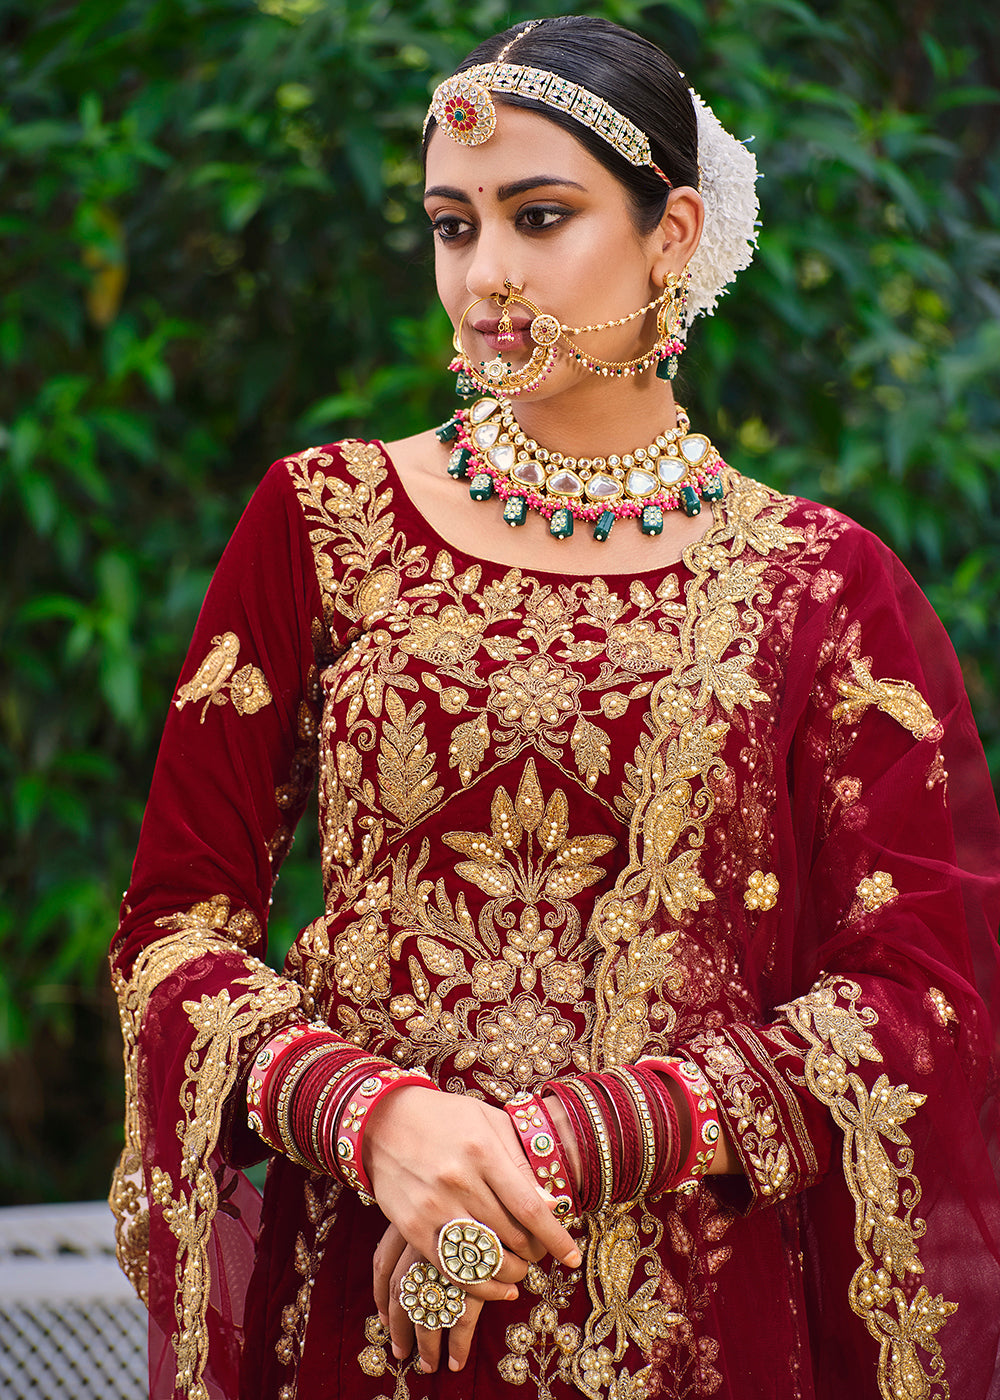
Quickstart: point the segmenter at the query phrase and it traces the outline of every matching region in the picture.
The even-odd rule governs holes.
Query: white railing
[[[0,1208],[0,1395],[5,1400],[142,1400],[148,1395],[146,1351],[146,1312],[115,1260],[113,1220],[105,1202]]]

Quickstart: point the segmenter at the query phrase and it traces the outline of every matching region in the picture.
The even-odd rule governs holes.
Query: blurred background
[[[441,420],[453,407],[448,328],[433,295],[430,235],[420,205],[419,132],[432,87],[478,39],[516,20],[571,12],[600,14],[641,31],[669,51],[734,134],[750,139],[762,171],[760,253],[712,318],[694,328],[678,394],[734,465],[774,485],[833,503],[875,530],[905,559],[943,617],[959,653],[994,774],[1000,777],[1000,154],[1000,14],[974,0],[706,0],[508,5],[486,0],[71,0],[0,0],[0,1205],[101,1197],[120,1138],[120,1039],[105,966],[165,713],[208,576],[245,502],[273,458],[348,434],[393,439]],[[321,907],[309,816],[275,892],[273,958]]]

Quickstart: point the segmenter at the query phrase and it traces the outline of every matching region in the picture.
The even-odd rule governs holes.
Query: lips
[[[511,351],[530,348],[532,344],[529,332],[531,321],[511,317],[512,338],[499,339],[499,319],[484,319],[473,323],[473,329],[480,334],[488,346],[495,352]]]

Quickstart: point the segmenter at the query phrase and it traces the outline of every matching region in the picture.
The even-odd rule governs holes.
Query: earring
[[[685,347],[685,342],[680,337],[691,279],[690,269],[686,266],[681,275],[670,272],[664,282],[665,291],[671,294],[664,297],[657,311],[657,329],[659,360],[656,370],[656,377],[665,380],[671,380],[676,376],[679,357]]]

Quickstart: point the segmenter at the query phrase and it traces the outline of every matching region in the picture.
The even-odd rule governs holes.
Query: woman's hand
[[[510,1287],[524,1277],[529,1264],[549,1253],[572,1269],[578,1267],[582,1258],[571,1236],[551,1213],[550,1200],[536,1185],[514,1129],[505,1112],[470,1097],[411,1086],[387,1095],[373,1107],[363,1138],[364,1165],[381,1209],[414,1253],[407,1263],[394,1254],[395,1236],[387,1234],[376,1256],[376,1303],[389,1319],[394,1348],[412,1346],[412,1325],[398,1306],[398,1280],[416,1258],[437,1264],[437,1238],[442,1225],[457,1217],[472,1218],[494,1230],[504,1244],[505,1258],[497,1277],[470,1289],[466,1316],[456,1329],[457,1343],[448,1345],[452,1364],[464,1364],[482,1302],[517,1297]],[[416,1328],[421,1360],[437,1364],[440,1355],[439,1336]],[[393,1327],[394,1307],[399,1323]]]
[[[380,1318],[389,1332],[393,1354],[398,1361],[410,1356],[416,1342],[422,1371],[434,1372],[440,1364],[442,1332],[415,1326],[402,1307],[400,1300],[400,1282],[411,1265],[420,1261],[420,1257],[406,1242],[394,1225],[390,1225],[379,1244],[374,1257],[374,1296]],[[449,1370],[461,1370],[468,1358],[475,1328],[484,1305],[483,1298],[469,1294],[467,1298],[465,1313],[447,1333]],[[515,1287],[505,1284],[502,1297],[512,1299],[518,1295]]]

